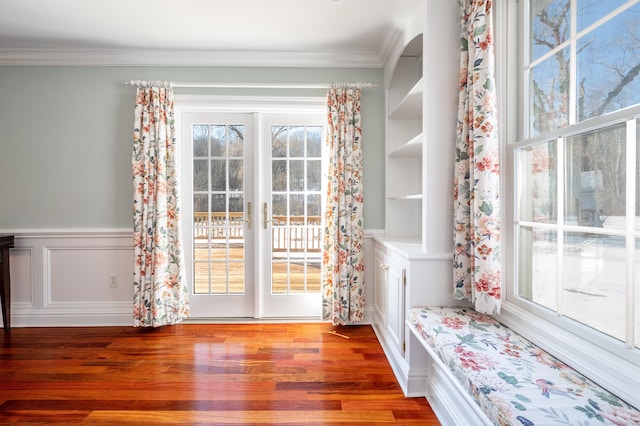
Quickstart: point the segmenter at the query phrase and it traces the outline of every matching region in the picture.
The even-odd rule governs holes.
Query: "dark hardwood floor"
[[[0,355],[0,422],[44,423],[135,424],[181,423],[186,424],[405,424],[440,425],[424,398],[405,398],[370,326],[333,327],[328,324],[183,324],[155,329],[139,329],[131,327],[55,328],[15,328],[5,334]],[[334,335],[329,331],[335,331],[350,338]]]

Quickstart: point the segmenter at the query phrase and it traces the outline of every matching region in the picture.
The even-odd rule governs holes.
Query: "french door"
[[[253,168],[253,117],[249,114],[219,114],[195,112],[181,114],[181,139],[183,235],[192,317],[253,317],[255,288],[252,284],[252,268],[255,240],[252,219],[252,200],[254,196],[251,183]]]
[[[319,318],[321,312],[320,273],[322,200],[321,192],[323,116],[315,114],[283,114],[200,112],[183,112],[180,116],[182,187],[183,233],[192,318],[277,318],[304,317]]]
[[[261,180],[260,188],[262,212],[262,253],[268,253],[267,262],[261,262],[262,275],[266,278],[260,288],[260,312],[262,317],[321,317],[321,284],[320,277],[321,263],[323,202],[322,195],[322,163],[323,132],[322,117],[311,115],[295,115],[266,114],[262,117],[261,140],[269,143],[260,144],[260,157],[264,159],[267,173],[266,179]]]

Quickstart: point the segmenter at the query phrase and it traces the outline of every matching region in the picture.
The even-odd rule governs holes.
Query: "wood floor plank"
[[[209,411],[187,412],[165,411],[102,411],[96,410],[89,415],[86,420],[93,423],[100,422],[118,423],[135,422],[142,424],[180,423],[219,424],[300,424],[304,423],[331,424],[347,422],[351,424],[359,423],[368,425],[385,423],[390,424],[395,423],[395,418],[392,412],[387,410],[349,412],[345,411],[226,411]]]
[[[406,398],[400,399],[379,399],[358,400],[352,400],[342,401],[342,410],[349,411],[374,410],[401,410],[405,411],[412,410],[426,411],[425,405],[421,404],[415,399],[410,399]]]
[[[407,424],[438,425],[437,419],[424,398],[405,398],[370,326],[341,327],[335,330],[349,339],[327,333],[335,329],[327,324],[311,323],[307,324],[186,324],[149,330],[129,327],[13,328],[0,343],[0,422],[14,422],[48,424],[160,424],[164,423],[265,425],[274,424]]]

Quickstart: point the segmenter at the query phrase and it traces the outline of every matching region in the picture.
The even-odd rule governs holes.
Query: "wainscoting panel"
[[[114,230],[101,231],[29,231],[16,233],[15,248],[11,250],[12,327],[32,326],[75,326],[132,325],[132,286],[133,266],[132,231]]]
[[[132,232],[127,230],[69,231],[36,231],[15,232],[15,248],[11,249],[11,322],[13,327],[88,326],[132,325],[132,288],[133,266]],[[365,232],[364,249],[365,253],[366,313],[363,323],[371,324],[375,292],[373,277],[373,236],[383,231]],[[114,274],[116,283],[112,283]]]
[[[33,308],[34,302],[34,272],[33,251],[32,247],[21,247],[10,250],[11,273],[11,299],[13,308],[20,307],[27,309]]]
[[[101,247],[95,246],[86,248],[76,247],[45,247],[45,275],[48,279],[45,286],[48,297],[45,307],[68,304],[70,302],[95,302],[109,300],[114,301],[131,302],[132,294],[133,267],[132,262],[132,247]]]

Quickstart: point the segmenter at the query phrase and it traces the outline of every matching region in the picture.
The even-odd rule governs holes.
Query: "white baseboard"
[[[133,321],[131,301],[126,304],[126,311],[124,308],[100,309],[105,311],[103,312],[85,310],[78,310],[74,313],[67,310],[53,309],[31,309],[27,310],[19,309],[13,309],[12,314],[12,327],[74,327],[107,326],[133,326]]]

